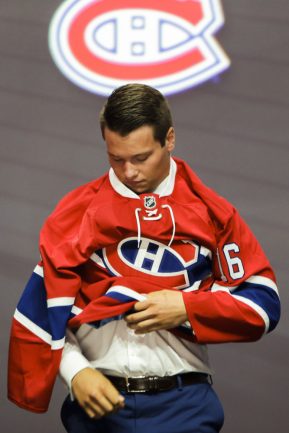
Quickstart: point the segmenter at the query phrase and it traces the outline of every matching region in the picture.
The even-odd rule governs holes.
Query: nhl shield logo
[[[150,210],[155,208],[156,206],[156,200],[154,196],[145,196],[144,199],[144,206],[145,208]]]
[[[107,97],[114,88],[129,82],[140,82],[157,88],[166,95],[178,92],[197,85],[212,78],[225,70],[229,66],[230,61],[216,40],[214,35],[223,24],[224,20],[220,0],[67,0],[62,2],[52,18],[49,29],[49,46],[51,54],[58,68],[71,81],[84,89]]]

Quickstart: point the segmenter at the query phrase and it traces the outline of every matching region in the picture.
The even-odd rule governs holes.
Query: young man
[[[68,194],[58,205],[43,227],[40,238],[41,260],[28,284],[16,310],[12,333],[10,355],[10,399],[22,407],[39,412],[46,410],[58,368],[71,391],[62,408],[62,421],[69,433],[105,432],[122,433],[136,432],[169,433],[217,433],[223,425],[222,407],[211,386],[211,374],[206,347],[207,343],[254,341],[275,328],[279,319],[280,307],[274,274],[260,246],[233,206],[204,185],[184,162],[171,156],[175,143],[175,135],[168,103],[158,90],[140,84],[130,84],[116,89],[109,98],[101,114],[101,126],[111,168],[104,176]]]

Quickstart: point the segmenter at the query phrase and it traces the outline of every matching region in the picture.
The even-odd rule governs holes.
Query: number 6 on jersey
[[[235,256],[231,257],[231,252],[237,253],[240,251],[239,246],[235,243],[229,243],[231,244],[227,244],[223,247],[223,251],[228,265],[229,273],[232,279],[236,279],[241,278],[243,277],[245,272],[244,269],[243,264],[240,258]]]

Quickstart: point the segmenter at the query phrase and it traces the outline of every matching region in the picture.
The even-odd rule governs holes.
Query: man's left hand
[[[128,325],[132,329],[134,329],[136,334],[140,334],[160,330],[173,328],[178,326],[185,322],[188,318],[183,298],[182,293],[174,290],[161,290],[159,291],[148,293],[146,300],[136,303],[134,307],[136,312],[128,315],[125,319]]]

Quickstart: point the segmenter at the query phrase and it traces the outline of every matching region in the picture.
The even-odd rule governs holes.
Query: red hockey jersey
[[[40,248],[42,261],[36,268],[24,291],[16,310],[12,326],[9,365],[9,398],[21,407],[38,412],[46,411],[58,369],[67,326],[77,327],[84,323],[100,326],[121,316],[133,306],[143,293],[164,289],[181,290],[189,318],[189,322],[172,331],[181,338],[188,338],[198,344],[256,340],[274,328],[279,320],[280,310],[279,298],[273,271],[258,242],[232,205],[205,186],[183,161],[176,159],[171,164],[170,180],[163,194],[156,193],[136,195],[119,182],[112,171],[100,178],[69,193],[59,204],[45,223],[40,236]]]

